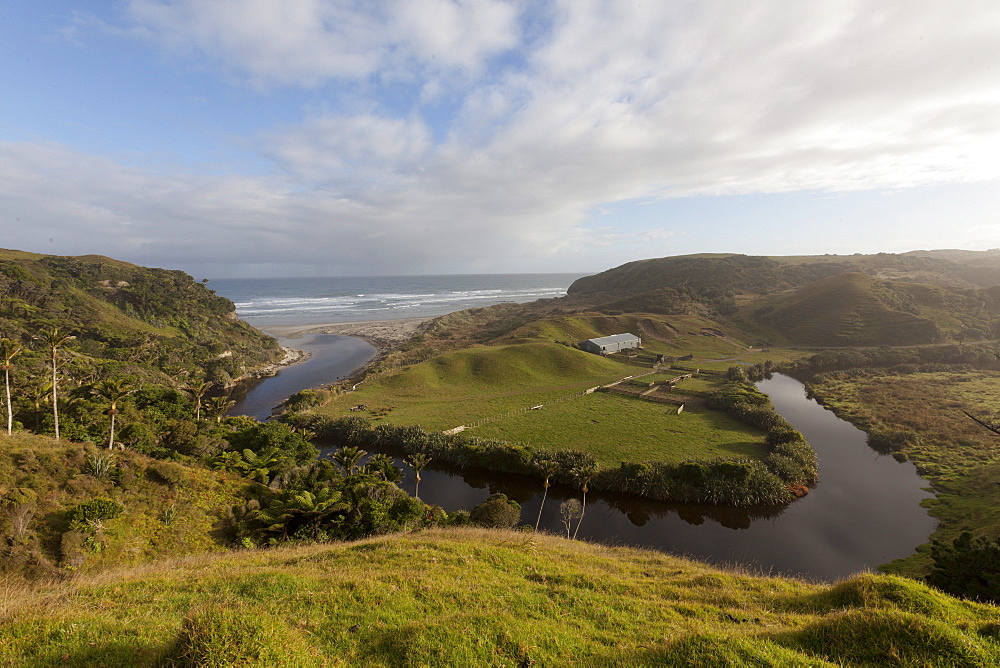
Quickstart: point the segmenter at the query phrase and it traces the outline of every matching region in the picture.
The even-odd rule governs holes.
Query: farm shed
[[[583,350],[597,354],[609,354],[628,349],[636,349],[641,347],[641,338],[630,333],[624,333],[585,340],[579,343],[578,347]]]

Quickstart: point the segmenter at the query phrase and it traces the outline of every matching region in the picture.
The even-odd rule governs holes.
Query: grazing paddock
[[[679,416],[674,406],[649,402],[629,397],[599,392],[574,400],[561,402],[478,427],[468,433],[484,437],[493,437],[547,449],[576,449],[592,453],[602,466],[616,466],[623,461],[649,461],[678,462],[688,459],[709,459],[722,456],[762,457],[766,452],[763,434],[739,423],[726,414],[690,404]]]

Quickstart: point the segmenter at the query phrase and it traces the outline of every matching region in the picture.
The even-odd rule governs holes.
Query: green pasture
[[[763,456],[763,435],[720,412],[708,410],[697,400],[678,416],[676,406],[605,393],[583,396],[584,390],[649,371],[627,363],[619,356],[602,357],[554,343],[535,342],[522,344],[478,346],[451,352],[361,384],[356,391],[341,395],[317,411],[333,416],[351,415],[350,409],[363,403],[368,408],[359,414],[400,425],[416,424],[431,430],[444,430],[485,421],[466,432],[472,435],[497,438],[544,449],[578,449],[591,453],[604,465],[615,466],[622,461],[680,461],[691,458],[708,459],[723,456]],[[684,380],[673,394],[703,396],[716,387],[718,379],[710,377]],[[667,369],[626,383],[637,390],[654,380],[668,380],[686,372]],[[524,411],[540,404],[544,409]]]
[[[476,346],[444,354],[393,373],[372,379],[361,384],[356,391],[344,394],[319,409],[321,413],[338,416],[351,414],[350,407],[365,403],[371,411],[396,424],[418,424],[428,429],[445,429],[576,394],[595,386],[608,383],[636,373],[636,368],[614,357],[602,357],[554,343],[537,342],[502,346]]]
[[[652,402],[610,393],[596,392],[488,423],[466,432],[471,435],[496,438],[544,449],[575,449],[592,453],[602,466],[613,467],[624,461],[648,461],[679,462],[688,459],[711,459],[717,457],[763,457],[766,453],[763,434],[742,425],[726,414],[701,407],[691,407],[678,414],[676,406]]]

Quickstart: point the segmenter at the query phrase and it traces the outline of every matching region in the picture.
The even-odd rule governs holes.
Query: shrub
[[[176,463],[163,461],[154,461],[146,469],[148,477],[157,482],[174,486],[180,486],[185,482],[186,478],[184,468]]]
[[[450,526],[468,526],[472,524],[471,513],[467,510],[461,509],[448,514],[447,520],[446,524]]]
[[[33,503],[37,500],[37,494],[33,489],[25,487],[16,487],[9,490],[0,500],[0,505],[7,506],[18,506]]]
[[[87,456],[86,472],[94,477],[98,479],[106,479],[110,478],[114,470],[115,461],[112,456],[102,453],[97,453]]]
[[[491,495],[487,500],[473,508],[470,514],[470,518],[472,522],[481,526],[491,528],[512,528],[520,521],[521,508],[520,504],[514,500],[510,499],[503,493]]]
[[[435,505],[426,505],[423,512],[420,523],[421,527],[430,527],[443,526],[449,523],[449,515],[442,507]]]
[[[289,411],[301,411],[320,406],[329,400],[331,394],[328,390],[310,389],[304,389],[292,395],[284,402],[283,409]]]
[[[79,505],[70,512],[70,525],[75,528],[88,527],[105,520],[115,519],[124,513],[124,507],[120,502],[104,497],[97,497]]]

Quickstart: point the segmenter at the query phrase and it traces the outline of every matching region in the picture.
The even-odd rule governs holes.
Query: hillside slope
[[[898,345],[1000,338],[1000,251],[923,251],[914,253],[837,256],[759,257],[739,255],[691,255],[635,261],[576,281],[569,289],[566,306],[580,310],[588,308],[610,315],[636,313],[699,315],[738,327],[733,335],[745,340],[831,346]]]
[[[280,359],[281,353],[276,341],[237,319],[233,302],[219,296],[183,272],[142,267],[100,256],[63,257],[0,250],[0,336],[24,342],[54,328],[77,337],[71,346],[84,366],[134,365],[171,376],[208,377],[218,384],[228,384],[233,378]],[[18,358],[20,364],[35,357],[29,349]]]
[[[781,337],[796,344],[840,346],[904,345],[936,342],[941,334],[933,321],[903,309],[917,310],[889,284],[862,273],[845,273],[816,281],[795,291],[761,298],[744,308],[742,315],[749,321],[770,328],[773,337]]]
[[[75,443],[21,432],[12,436],[0,435],[0,576],[15,574],[44,579],[63,577],[68,574],[148,561],[164,555],[182,555],[227,549],[228,543],[220,530],[222,519],[231,506],[244,503],[249,481],[229,473],[157,459],[132,451],[110,452],[91,443]],[[101,500],[121,504],[119,516],[94,518],[97,522],[85,526],[74,522],[74,513],[81,505]]]
[[[892,576],[860,575],[835,585],[814,585],[786,579],[744,575],[649,551],[591,545],[540,534],[450,528],[348,543],[204,556],[87,576],[59,586],[10,587],[0,609],[0,662],[8,665],[145,666],[171,661],[201,665],[523,665],[880,665],[889,660],[904,665],[995,665],[1000,651],[1000,608],[955,600],[916,582]]]

